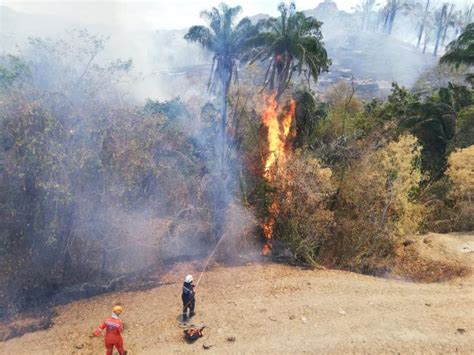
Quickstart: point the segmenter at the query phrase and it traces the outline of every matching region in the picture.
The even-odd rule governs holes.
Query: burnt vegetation
[[[322,73],[331,69],[331,59],[326,50],[320,21],[297,10],[293,4],[279,6],[280,16],[255,22],[245,19],[237,21],[240,9],[224,5],[202,14],[209,26],[192,26],[184,37],[211,52],[212,70],[207,99],[198,101],[178,97],[165,101],[152,98],[139,104],[129,94],[128,88],[133,85],[133,60],[104,60],[102,56],[108,40],[84,30],[71,30],[58,39],[32,38],[19,55],[4,54],[0,58],[0,317],[7,317],[60,295],[88,296],[122,287],[125,279],[141,275],[172,260],[207,255],[221,238],[226,238],[220,257],[258,248],[263,240],[262,223],[273,212],[274,256],[285,255],[301,262],[375,273],[392,269],[396,249],[406,236],[426,231],[446,232],[472,230],[474,218],[474,91],[470,85],[474,38],[470,9],[458,13],[448,4],[435,11],[427,4],[391,1],[377,13],[374,1],[363,1],[358,13],[363,29],[383,30],[389,35],[400,12],[420,11],[418,46],[434,36],[434,54],[446,45],[452,29],[461,36],[450,43],[441,65],[466,68],[467,82],[439,87],[425,85],[422,90],[408,89],[394,83],[387,99],[360,100],[350,80],[333,85],[322,95],[314,93],[314,84]],[[296,100],[296,112],[289,131],[285,164],[281,158],[272,180],[264,179],[265,160],[268,155],[266,132],[260,118],[263,90],[275,90],[280,108],[288,104],[291,96]]]

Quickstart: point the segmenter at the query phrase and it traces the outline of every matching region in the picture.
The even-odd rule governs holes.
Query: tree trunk
[[[226,160],[226,137],[227,115],[227,111],[228,101],[227,99],[230,86],[230,81],[227,75],[226,76],[222,82],[221,110],[220,135],[220,142],[219,146],[220,152],[220,172],[223,176],[225,172]]]
[[[443,34],[441,42],[441,46],[444,47],[445,42],[447,34],[448,26],[445,26],[443,33]]]
[[[440,42],[441,38],[442,31],[442,27],[439,27],[436,34],[436,41],[434,49],[433,56],[437,57]]]
[[[393,29],[394,22],[398,9],[394,8],[391,12],[390,18],[389,21],[389,25],[388,34],[391,34]]]
[[[383,27],[383,31],[386,33],[390,33],[388,31],[388,27],[390,15],[390,9],[385,16]]]
[[[442,8],[437,22],[436,41],[433,56],[437,56],[441,37],[444,29],[445,23],[447,27],[447,4],[444,4]]]
[[[219,240],[223,234],[225,222],[225,214],[228,204],[228,196],[229,192],[226,185],[227,175],[229,174],[227,160],[227,141],[226,137],[227,119],[228,94],[231,80],[231,72],[229,73],[223,73],[221,79],[222,86],[221,99],[221,117],[218,141],[216,145],[216,159],[218,162],[218,170],[215,179],[214,200],[213,223],[213,236],[215,241]]]
[[[422,24],[420,28],[420,30],[418,36],[417,44],[417,48],[419,48],[423,34],[424,30],[424,24]]]
[[[468,11],[467,10],[465,25],[466,26],[470,23],[472,22],[472,13],[474,6],[474,5],[471,5]]]
[[[417,48],[419,48],[423,34],[426,21],[429,8],[430,0],[427,0],[423,20],[420,29],[418,37],[417,46]]]
[[[452,18],[453,8],[454,10],[454,5],[452,4],[450,9],[449,14],[446,15],[446,19],[444,28],[443,35],[441,43],[442,46],[444,46],[447,34],[448,29],[450,25],[449,22],[450,22],[450,18]]]
[[[291,59],[288,58],[283,68],[279,74],[278,72],[278,85],[276,95],[276,101],[279,102],[279,100],[282,94],[283,94],[287,87],[288,82],[288,78],[290,74],[291,68]]]

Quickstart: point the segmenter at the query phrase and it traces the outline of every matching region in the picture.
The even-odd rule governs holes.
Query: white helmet
[[[193,282],[193,278],[192,275],[188,275],[186,276],[184,281],[187,283],[189,283]]]

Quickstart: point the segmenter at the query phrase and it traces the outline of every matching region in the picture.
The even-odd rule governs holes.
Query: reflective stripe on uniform
[[[119,328],[120,326],[121,325],[114,322],[106,321],[105,322],[105,323],[108,329],[112,328],[116,329],[114,328]]]

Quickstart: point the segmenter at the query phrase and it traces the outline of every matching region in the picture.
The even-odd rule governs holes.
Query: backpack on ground
[[[188,327],[188,328],[183,330],[184,335],[184,339],[189,342],[193,342],[197,340],[199,338],[203,336],[202,331],[205,327],[198,328],[193,326]]]

